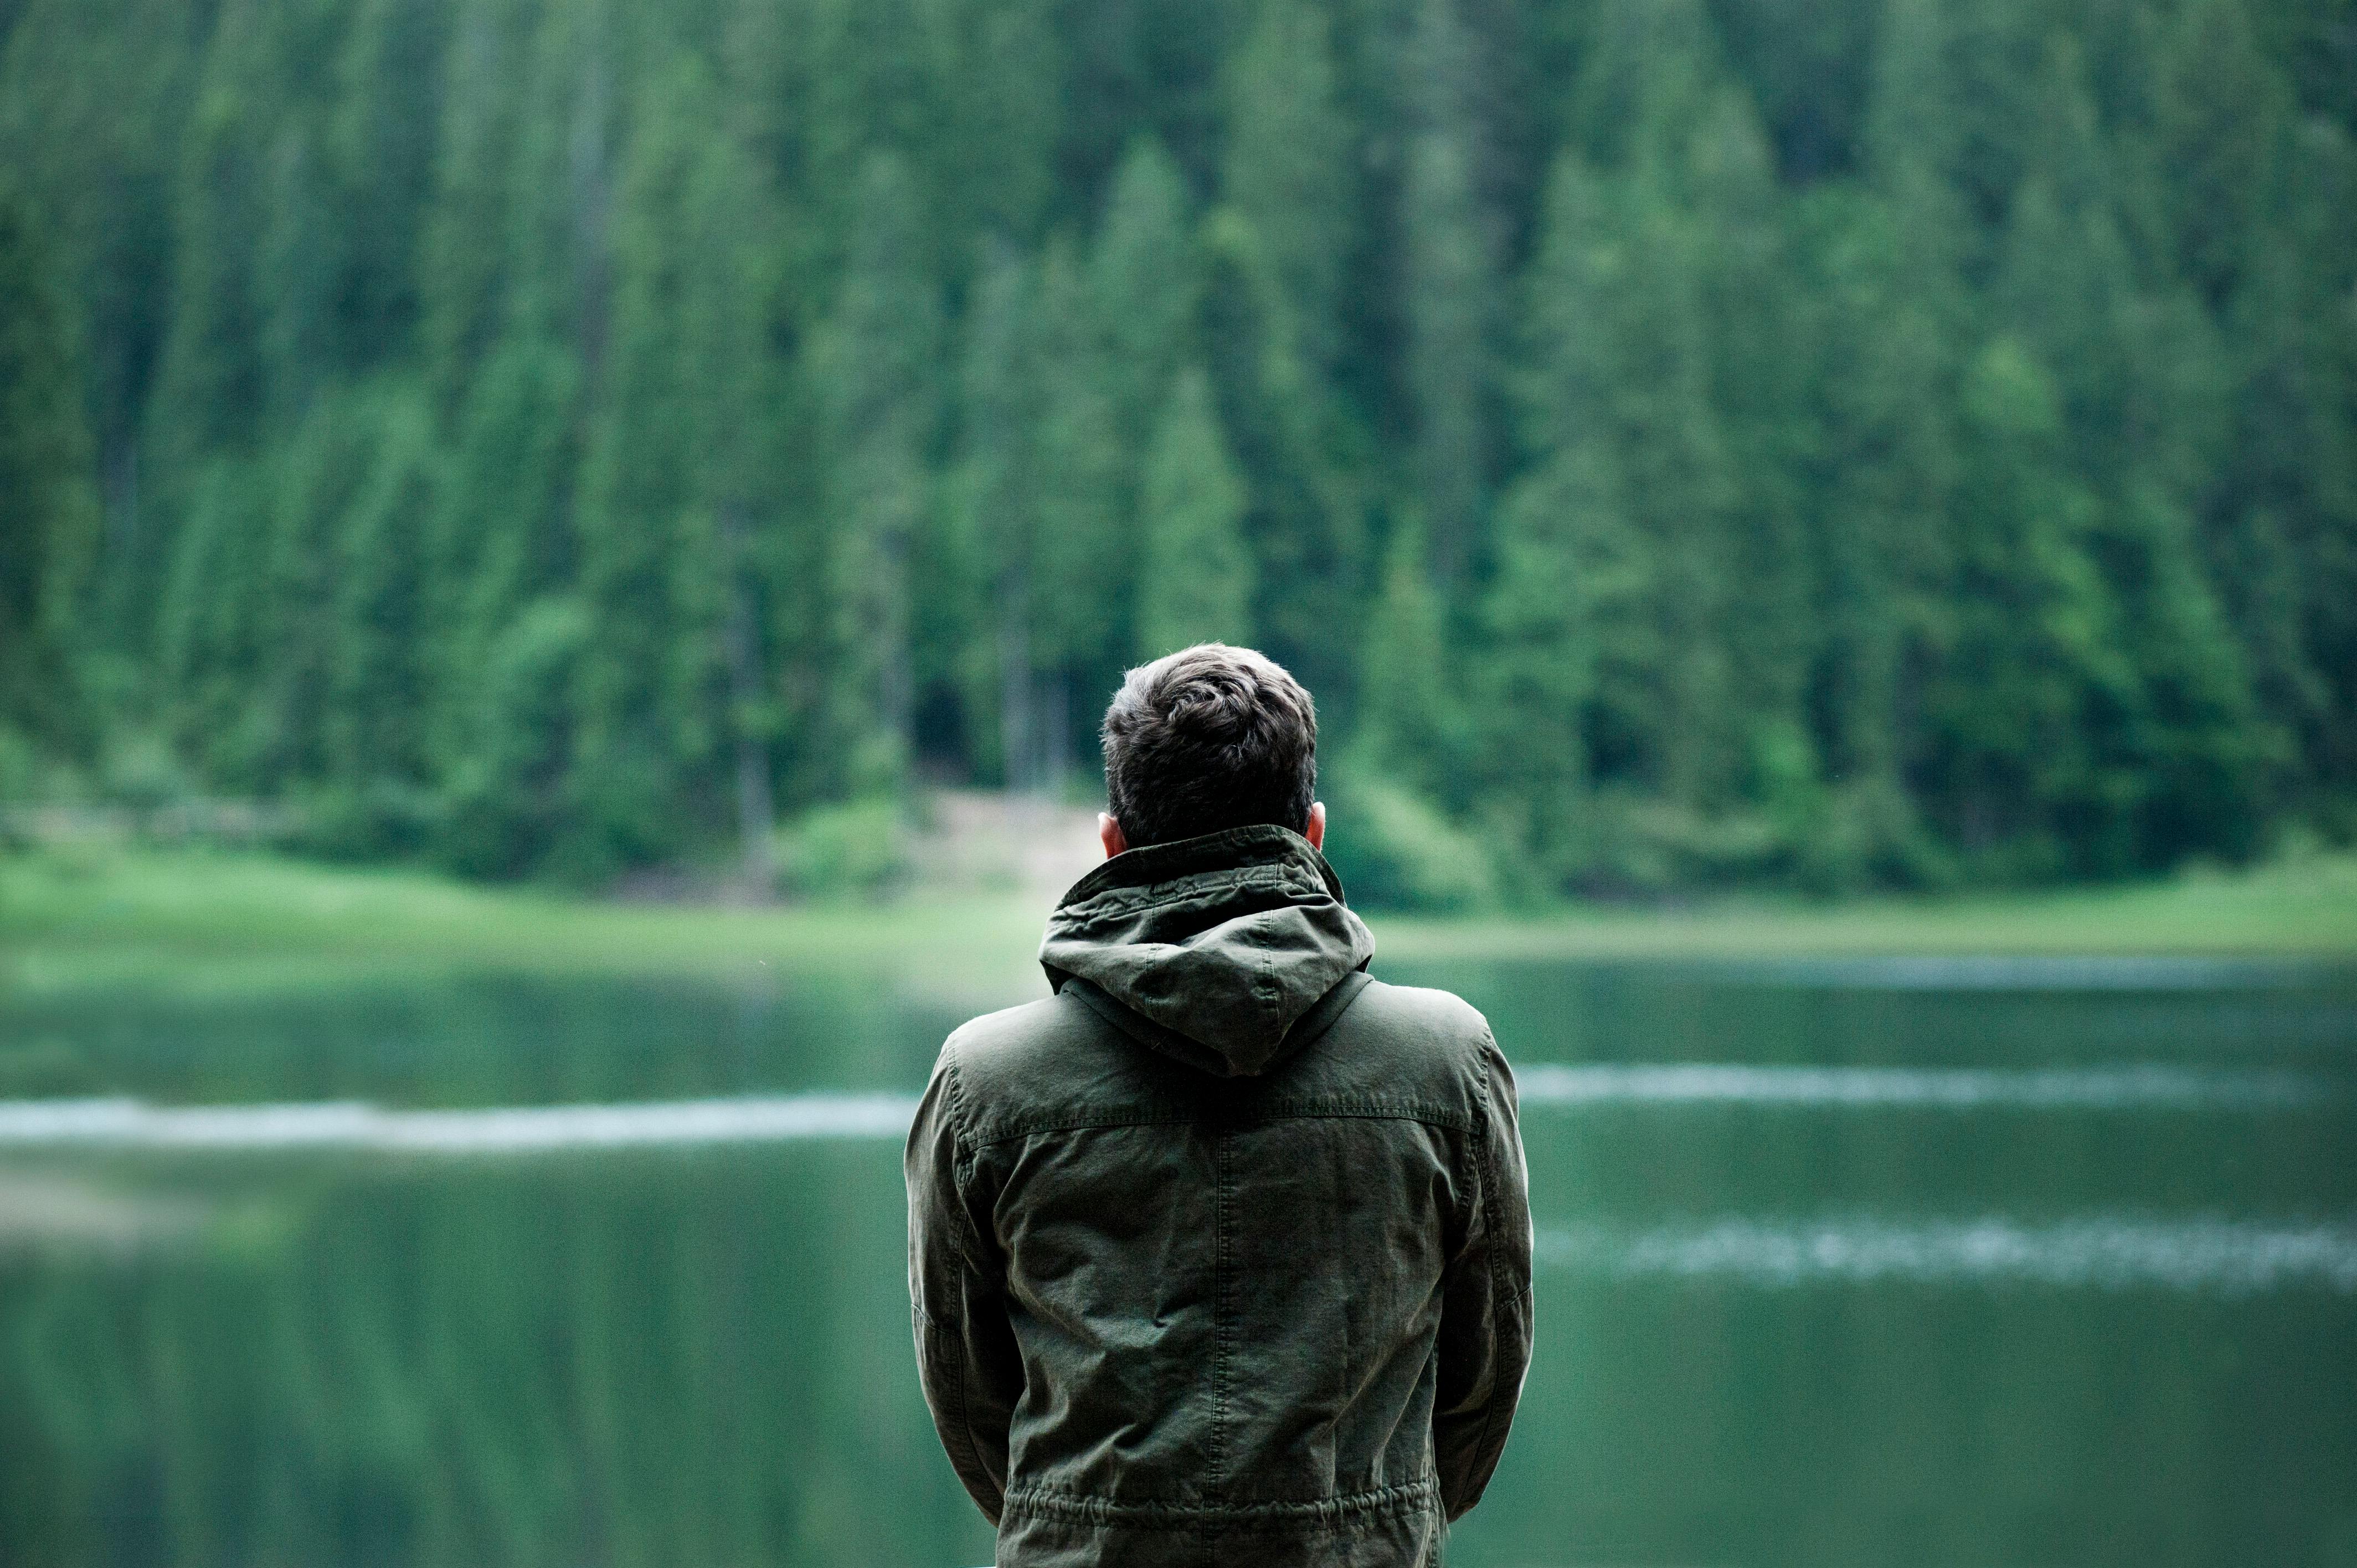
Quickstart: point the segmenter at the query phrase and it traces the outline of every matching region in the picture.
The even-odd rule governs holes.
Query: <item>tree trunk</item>
[[[721,521],[729,563],[730,585],[726,650],[731,691],[737,803],[741,847],[742,872],[749,892],[764,897],[772,890],[774,876],[771,844],[774,807],[768,760],[759,721],[761,693],[755,610],[743,517],[736,506],[723,508]]]

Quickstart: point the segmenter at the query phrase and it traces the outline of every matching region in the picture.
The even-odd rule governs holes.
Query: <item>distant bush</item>
[[[446,799],[437,793],[395,779],[378,779],[353,785],[334,785],[307,793],[299,802],[296,817],[300,826],[290,841],[291,847],[328,859],[352,861],[413,857],[422,853],[443,829],[448,815]]]
[[[1332,822],[1325,848],[1352,902],[1366,907],[1432,912],[1460,912],[1491,905],[1499,892],[1488,848],[1479,838],[1449,822],[1437,807],[1411,789],[1346,762],[1330,770],[1322,784]]]
[[[777,864],[780,887],[811,897],[877,897],[897,891],[909,877],[909,840],[910,826],[900,802],[878,797],[813,809],[779,832]]]

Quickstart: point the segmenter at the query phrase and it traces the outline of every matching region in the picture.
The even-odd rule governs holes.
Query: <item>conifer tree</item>
[[[612,303],[583,470],[578,525],[580,593],[597,634],[585,650],[581,672],[577,794],[591,812],[587,854],[629,864],[677,850],[683,813],[713,805],[710,794],[693,791],[710,736],[699,682],[685,703],[673,683],[675,661],[698,659],[710,644],[709,606],[683,618],[673,590],[681,575],[711,570],[709,527],[690,516],[695,469],[692,367],[683,360],[680,306],[694,256],[672,241],[682,226],[681,200],[695,161],[695,127],[709,112],[703,74],[684,64],[646,98],[627,140],[613,221]]]
[[[332,171],[337,213],[331,228],[339,242],[338,361],[354,367],[371,366],[408,342],[419,313],[417,254],[435,177],[450,7],[447,0],[352,0],[340,46],[333,60],[334,109],[323,129],[323,154]]]
[[[156,385],[146,413],[160,478],[169,483],[189,473],[203,456],[247,436],[264,400],[263,272],[258,241],[270,228],[264,143],[281,85],[266,70],[275,45],[262,6],[226,7],[206,49],[187,133],[182,139],[177,173],[175,263],[170,286],[170,325],[161,346]]]
[[[268,475],[254,463],[217,457],[183,486],[180,504],[184,508],[147,633],[151,651],[146,696],[159,711],[154,720],[202,777],[218,788],[253,791],[280,781],[266,775],[268,713],[261,696],[272,679],[277,643],[285,629],[275,623],[270,580],[272,499]]]
[[[2290,112],[2286,81],[2260,58],[2247,0],[2193,0],[2176,16],[2158,53],[2155,112],[2158,155],[2171,171],[2168,216],[2181,266],[2215,308],[2224,305],[2244,274],[2247,258],[2268,230],[2269,207],[2276,190],[2278,150]]]
[[[1713,371],[1701,275],[1704,252],[1697,225],[1639,180],[1598,178],[1567,158],[1551,189],[1548,226],[1532,284],[1535,371],[1530,384],[1532,426],[1537,444],[1605,474],[1646,545],[1651,594],[1642,650],[1632,649],[1620,666],[1646,671],[1647,698],[1631,698],[1631,712],[1644,714],[1624,763],[1634,776],[1682,803],[1701,807],[1728,789],[1736,765],[1727,686],[1731,653],[1719,636],[1730,585],[1723,571],[1736,489],[1712,388]]]
[[[1056,537],[1043,528],[1047,470],[1039,447],[1044,408],[1041,326],[1033,272],[1020,258],[1001,247],[985,264],[970,316],[961,388],[961,483],[966,558],[975,564],[987,598],[994,686],[975,705],[996,710],[999,769],[1009,789],[1029,790],[1043,769],[1042,727],[1035,714],[1038,684],[1035,672],[1042,612],[1039,577],[1043,556],[1057,547]]]
[[[1096,321],[1104,341],[1106,386],[1118,428],[1132,435],[1132,486],[1135,485],[1146,437],[1164,408],[1173,376],[1190,350],[1197,284],[1190,260],[1188,198],[1180,173],[1158,142],[1143,139],[1131,146],[1114,178],[1091,259],[1089,283]]]
[[[861,175],[857,227],[834,306],[809,360],[825,412],[830,471],[825,490],[834,534],[827,578],[834,625],[830,732],[841,748],[840,787],[871,790],[896,786],[909,754],[913,693],[909,567],[911,548],[934,503],[929,470],[938,424],[940,310],[937,285],[926,267],[914,187],[899,158],[878,152]]]
[[[2068,868],[2062,822],[2072,815],[2096,829],[2093,849],[2118,832],[2106,720],[2132,701],[2114,599],[2093,554],[2096,501],[2062,462],[2063,424],[2059,392],[2050,372],[2015,339],[1999,337],[1975,357],[1963,392],[1964,481],[1957,495],[1953,638],[1927,700],[1948,789],[1938,803],[1966,854],[2007,858],[2013,875],[2054,875]]]
[[[1407,264],[1407,377],[1415,414],[1417,495],[1444,592],[1480,554],[1491,460],[1497,236],[1477,192],[1472,48],[1450,0],[1423,0],[1415,54],[1421,72],[1418,128],[1408,143],[1400,220]]]
[[[326,776],[353,798],[343,847],[371,852],[416,850],[427,824],[429,682],[434,674],[427,628],[425,538],[443,477],[430,413],[414,395],[397,395],[365,412],[378,446],[339,527],[332,581],[336,637],[323,758]]]
[[[515,85],[531,43],[529,0],[484,0],[460,7],[453,19],[443,79],[430,188],[420,220],[417,262],[419,325],[425,378],[441,413],[453,415],[508,324],[519,257],[510,228],[514,209],[510,183],[517,177],[523,103]]]
[[[1087,746],[1089,715],[1075,710],[1112,685],[1128,655],[1135,554],[1125,497],[1128,454],[1117,419],[1108,351],[1087,297],[1087,282],[1074,245],[1051,239],[1039,263],[1038,362],[1043,378],[1035,435],[1040,492],[1036,537],[1048,542],[1034,557],[1035,660],[1041,682],[1036,710],[1047,788],[1054,789],[1075,754]]]
[[[1340,100],[1327,16],[1306,0],[1266,0],[1233,61],[1228,85],[1230,131],[1221,187],[1222,197],[1250,226],[1283,317],[1282,338],[1287,349],[1301,360],[1309,388],[1330,371],[1340,350],[1342,285],[1351,255],[1357,203],[1350,131]]]
[[[250,737],[236,755],[251,771],[242,782],[272,793],[307,794],[337,782],[333,742],[341,719],[337,710],[346,632],[359,630],[339,611],[367,612],[366,601],[343,600],[339,588],[348,535],[378,465],[384,434],[376,398],[357,388],[317,400],[274,459],[259,466],[268,511],[260,571],[226,579],[235,588],[251,584],[253,641],[262,650]]]
[[[1652,566],[1623,510],[1609,467],[1592,447],[1562,453],[1518,483],[1501,504],[1497,575],[1483,607],[1477,682],[1472,684],[1475,784],[1491,819],[1504,828],[1525,864],[1524,880],[1559,888],[1589,868],[1584,834],[1594,750],[1600,743],[1607,768],[1624,764],[1630,739],[1642,729],[1641,688],[1653,655],[1641,618]]]
[[[1445,761],[1457,753],[1457,704],[1451,694],[1455,685],[1443,606],[1430,580],[1429,551],[1413,525],[1398,525],[1385,555],[1381,583],[1367,620],[1363,660],[1364,694],[1361,702],[1357,732],[1360,757],[1395,781],[1435,798],[1456,792],[1464,781]]]
[[[93,459],[71,317],[28,205],[19,192],[0,184],[0,745],[12,728],[27,743],[77,753],[93,741],[81,693],[77,618],[85,607],[99,542]]]
[[[1328,628],[1351,615],[1363,595],[1366,440],[1335,378],[1342,350],[1348,271],[1353,263],[1361,183],[1325,17],[1298,0],[1269,0],[1232,61],[1226,86],[1231,127],[1221,186],[1222,201],[1202,225],[1208,275],[1202,313],[1209,363],[1239,464],[1254,499],[1248,528],[1265,581],[1289,584],[1287,591],[1264,595],[1257,609],[1265,644],[1340,706],[1360,680],[1352,650],[1337,644]]]
[[[1137,656],[1146,660],[1205,639],[1250,643],[1254,566],[1240,527],[1248,498],[1226,446],[1206,377],[1199,367],[1188,366],[1177,377],[1148,455],[1139,521],[1141,541]]]
[[[457,763],[466,744],[459,738],[474,703],[473,683],[484,668],[489,647],[526,601],[569,581],[576,556],[568,502],[577,463],[580,377],[577,366],[564,348],[528,338],[496,344],[469,384],[447,447],[447,481],[440,488],[426,532],[428,641],[436,657],[435,750],[444,768]]]

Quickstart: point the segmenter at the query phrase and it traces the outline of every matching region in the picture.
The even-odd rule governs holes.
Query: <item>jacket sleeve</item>
[[[1004,1308],[1005,1271],[987,1211],[974,1213],[961,1178],[954,1041],[943,1050],[912,1124],[904,1163],[909,1199],[909,1283],[915,1341],[923,1391],[941,1441],[959,1478],[994,1526],[999,1521],[1007,1476],[1009,1432],[1014,1408],[1025,1387],[1020,1354]]]
[[[1473,1199],[1443,1285],[1434,1435],[1441,1499],[1448,1520],[1455,1520],[1478,1503],[1502,1452],[1529,1362],[1532,1346],[1532,1238],[1525,1162],[1519,1134],[1517,1101],[1512,1072],[1495,1044],[1485,1036],[1482,1048],[1487,1105],[1468,1153]]]

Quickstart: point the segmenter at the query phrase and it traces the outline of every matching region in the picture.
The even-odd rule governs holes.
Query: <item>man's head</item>
[[[1205,642],[1131,670],[1103,718],[1103,739],[1110,811],[1100,824],[1108,854],[1240,826],[1274,823],[1303,833],[1315,844],[1323,841],[1324,810],[1316,800],[1316,715],[1309,693],[1285,671],[1257,651]]]

